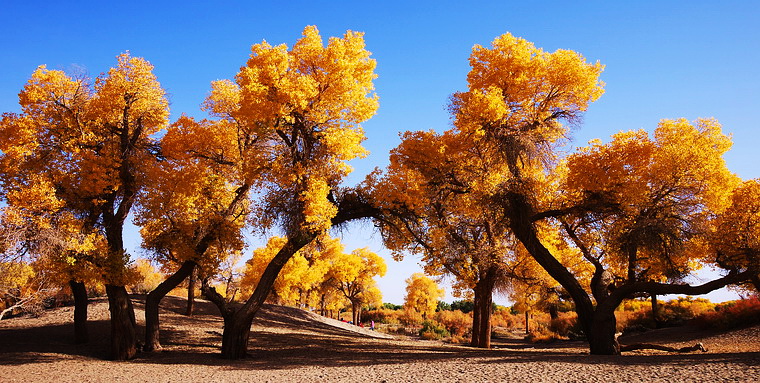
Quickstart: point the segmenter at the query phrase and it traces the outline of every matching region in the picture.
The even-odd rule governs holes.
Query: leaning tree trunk
[[[177,271],[165,280],[147,295],[145,306],[145,340],[144,351],[153,351],[161,349],[159,338],[159,330],[160,326],[159,315],[159,308],[161,300],[172,290],[191,274],[195,268],[196,263],[192,261],[185,261]]]
[[[111,358],[115,360],[128,360],[133,358],[137,352],[137,337],[135,316],[131,301],[124,286],[106,285],[106,291],[109,302],[111,333],[110,348],[111,346]]]
[[[204,295],[215,303],[220,309],[225,320],[222,338],[222,357],[228,359],[240,359],[246,356],[251,325],[254,317],[261,307],[269,294],[276,279],[284,265],[295,253],[313,240],[317,235],[304,233],[300,235],[289,237],[286,243],[269,263],[261,276],[256,288],[251,296],[241,308],[235,309],[225,302],[215,290],[207,287],[203,287]]]
[[[575,310],[584,333],[591,343],[592,324],[595,310],[590,297],[573,274],[561,263],[555,257],[540,241],[533,219],[533,209],[525,196],[516,192],[508,192],[505,199],[505,213],[510,219],[510,227],[514,234],[540,266],[566,290],[575,304]]]
[[[71,289],[74,300],[74,340],[76,344],[80,344],[87,343],[89,340],[87,317],[88,305],[89,303],[86,288],[84,282],[79,282],[74,280],[70,280],[69,285]]]

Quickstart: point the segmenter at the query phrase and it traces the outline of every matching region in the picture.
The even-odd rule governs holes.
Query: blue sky
[[[388,151],[399,143],[398,133],[407,130],[446,130],[451,124],[445,108],[449,94],[464,89],[470,51],[474,44],[488,45],[497,36],[506,32],[522,37],[549,51],[569,48],[605,65],[606,94],[590,108],[568,151],[592,138],[606,139],[617,131],[643,128],[651,131],[662,118],[716,117],[736,143],[727,157],[730,168],[745,179],[760,177],[758,165],[760,137],[756,115],[760,109],[758,62],[760,58],[760,5],[752,1],[656,1],[618,2],[602,1],[484,2],[422,1],[412,2],[228,1],[34,2],[8,1],[0,9],[0,112],[18,112],[17,94],[36,66],[46,64],[50,69],[85,70],[93,78],[115,64],[115,56],[127,50],[152,62],[160,82],[170,94],[172,120],[183,113],[204,118],[199,108],[213,80],[233,77],[248,56],[251,45],[266,39],[269,43],[293,45],[306,25],[317,25],[324,37],[342,35],[347,29],[365,32],[367,47],[377,61],[376,91],[380,98],[379,113],[364,125],[370,157],[352,163],[356,170],[346,183],[358,183],[373,167],[387,165]],[[389,272],[379,283],[387,302],[402,303],[405,279],[418,269],[415,258],[396,264],[388,256]],[[342,233],[348,249],[367,246],[383,255],[388,255],[370,226],[356,226]],[[140,243],[132,229],[131,243]],[[729,295],[710,295],[719,301]]]

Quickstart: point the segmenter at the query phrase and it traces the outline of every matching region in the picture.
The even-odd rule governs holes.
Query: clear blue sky
[[[760,5],[753,1],[664,1],[615,2],[605,1],[483,2],[439,1],[321,2],[205,1],[55,2],[6,1],[0,9],[0,112],[18,112],[17,94],[36,66],[45,64],[52,69],[85,69],[93,78],[115,64],[115,56],[127,50],[152,62],[160,82],[170,93],[172,119],[183,113],[202,117],[199,107],[213,80],[233,77],[248,56],[251,45],[265,39],[272,44],[294,44],[305,25],[317,25],[324,37],[342,35],[347,29],[365,32],[366,45],[377,61],[376,89],[381,101],[378,114],[364,125],[367,136],[366,146],[372,153],[368,158],[352,163],[356,170],[347,183],[359,182],[373,167],[387,165],[388,151],[398,144],[398,132],[423,129],[445,130],[451,124],[445,108],[449,94],[464,89],[468,56],[474,44],[488,45],[498,35],[509,31],[551,52],[559,48],[577,50],[589,60],[605,63],[606,94],[590,108],[573,144],[584,145],[590,138],[606,138],[619,130],[653,129],[661,118],[716,117],[736,142],[727,157],[730,168],[744,178],[760,177],[758,165],[760,141],[756,114],[760,111],[760,74]],[[396,264],[388,256],[389,272],[379,283],[387,302],[402,303],[405,278],[418,269],[415,258]],[[348,249],[366,246],[387,257],[372,227],[356,227],[343,233]],[[140,243],[132,231],[132,244]]]

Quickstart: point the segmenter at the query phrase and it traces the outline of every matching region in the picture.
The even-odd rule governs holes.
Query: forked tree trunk
[[[128,360],[133,358],[137,352],[137,341],[136,324],[133,307],[130,299],[127,293],[125,286],[106,285],[106,292],[108,297],[109,305],[111,330],[110,349],[112,360]]]
[[[88,317],[87,313],[89,301],[88,300],[87,291],[84,282],[78,282],[74,280],[70,280],[69,285],[71,289],[74,300],[74,340],[75,344],[81,344],[89,342],[88,323],[87,324]]]
[[[187,316],[191,316],[193,315],[195,296],[195,290],[197,278],[197,271],[195,267],[191,272],[189,276],[187,294],[187,303],[185,315]]]
[[[144,351],[152,351],[161,349],[159,337],[160,322],[159,315],[159,308],[161,300],[172,290],[175,288],[192,273],[195,268],[196,263],[192,261],[185,261],[177,271],[165,280],[147,295],[145,306],[145,340]]]
[[[271,291],[273,284],[282,268],[295,253],[313,240],[317,236],[313,234],[303,234],[290,237],[286,243],[269,263],[261,276],[256,288],[251,296],[242,307],[236,308],[232,307],[216,290],[205,285],[202,289],[205,297],[217,305],[224,319],[225,324],[222,336],[222,357],[226,359],[240,359],[246,357],[251,325],[254,317],[261,307]]]

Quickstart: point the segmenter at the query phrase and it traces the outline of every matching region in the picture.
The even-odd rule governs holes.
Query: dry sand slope
[[[701,382],[731,381],[760,382],[760,325],[728,333],[703,334],[687,328],[660,330],[633,337],[629,342],[654,342],[676,346],[691,345],[700,340],[711,350],[707,353],[673,354],[655,351],[635,352],[622,356],[589,356],[583,342],[559,342],[547,345],[531,345],[517,338],[495,340],[496,349],[480,350],[437,342],[392,338],[295,309],[278,306],[267,306],[255,321],[249,349],[252,357],[239,361],[229,361],[218,358],[222,322],[213,305],[200,300],[196,316],[189,318],[180,315],[184,300],[167,296],[162,307],[162,342],[165,347],[161,352],[139,354],[135,360],[127,362],[112,362],[101,359],[107,353],[108,319],[107,304],[102,299],[90,306],[91,343],[83,346],[72,345],[72,308],[68,307],[49,311],[37,318],[17,318],[0,321],[0,382],[317,382],[326,381],[357,382],[525,382],[609,382],[674,381]],[[135,298],[138,323],[144,315],[140,298]]]

